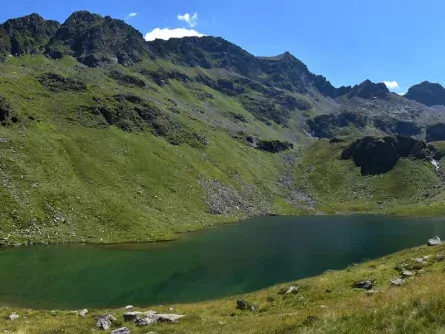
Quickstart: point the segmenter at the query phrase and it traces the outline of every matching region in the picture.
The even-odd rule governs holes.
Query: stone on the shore
[[[364,281],[359,281],[354,283],[354,287],[357,288],[368,290],[371,290],[373,287],[375,283],[375,281],[371,280],[366,280]]]
[[[427,241],[427,245],[430,246],[436,246],[441,244],[441,239],[437,236],[436,236],[432,238]]]
[[[153,316],[157,318],[157,321],[162,322],[175,323],[179,322],[177,321],[185,316],[184,315],[170,314],[158,314]]]
[[[129,310],[134,308],[134,306],[132,305],[127,305],[125,308],[125,310]]]
[[[132,312],[127,312],[123,314],[124,321],[126,322],[131,321],[139,317],[146,317],[147,315],[147,313],[146,312],[134,311],[130,311]]]
[[[110,314],[106,314],[108,315],[101,316],[97,318],[97,327],[102,330],[108,330],[111,326],[113,322],[117,320],[115,317]]]
[[[149,312],[145,313],[145,317],[139,317],[139,316],[135,319],[134,324],[139,327],[141,326],[145,326],[153,324],[157,322],[177,323],[179,319],[183,318],[184,316],[185,315],[169,314],[157,314],[156,312],[152,311],[147,311]]]
[[[130,329],[126,327],[123,327],[112,331],[110,334],[131,334],[131,333]]]
[[[390,280],[391,284],[395,286],[401,286],[405,284],[405,281],[403,279],[397,278],[398,279],[394,279]]]
[[[280,294],[297,294],[299,291],[299,287],[293,286],[288,287],[290,288],[285,288],[280,290],[279,293]]]
[[[9,320],[13,321],[19,318],[21,316],[17,315],[19,314],[13,313],[12,314],[8,316]]]
[[[84,309],[80,311],[79,314],[81,317],[85,317],[88,312],[88,310],[86,309]]]

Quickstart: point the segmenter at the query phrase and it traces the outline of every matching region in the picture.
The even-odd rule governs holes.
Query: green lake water
[[[56,309],[73,309],[99,307],[120,307],[130,304],[141,306],[207,300],[256,290],[279,283],[316,275],[330,269],[340,269],[352,264],[425,243],[427,239],[436,235],[445,236],[445,219],[401,218],[385,216],[356,216],[272,217],[255,218],[241,223],[217,227],[200,232],[184,235],[178,241],[163,243],[115,245],[109,246],[77,245],[53,245],[0,250],[0,305]]]

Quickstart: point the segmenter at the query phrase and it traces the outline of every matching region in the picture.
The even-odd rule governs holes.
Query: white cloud
[[[187,14],[177,16],[177,19],[181,21],[185,21],[189,26],[193,28],[194,27],[198,24],[198,13],[194,13],[192,16],[188,13],[185,13]]]
[[[128,20],[137,16],[138,14],[137,12],[133,12],[129,14],[125,19],[126,20]]]
[[[177,28],[175,29],[163,28],[165,29],[155,28],[154,30],[150,32],[145,35],[145,40],[148,41],[152,41],[156,39],[160,39],[167,40],[171,38],[178,38],[194,36],[199,37],[205,36],[204,35],[192,29]]]
[[[383,81],[383,82],[387,87],[389,89],[399,89],[399,85],[397,81]]]

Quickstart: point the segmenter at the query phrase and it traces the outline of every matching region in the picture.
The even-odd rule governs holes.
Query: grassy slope
[[[380,259],[349,267],[341,271],[331,271],[319,276],[285,284],[276,285],[267,289],[242,296],[237,296],[216,301],[194,304],[154,306],[150,308],[160,312],[170,312],[168,308],[173,307],[175,313],[187,315],[179,324],[158,324],[143,328],[136,328],[130,323],[124,324],[133,329],[133,333],[145,333],[152,330],[158,333],[347,333],[355,332],[366,333],[384,332],[429,333],[445,329],[445,287],[443,283],[445,267],[445,262],[440,260],[435,256],[445,254],[445,245],[431,248],[424,246],[400,252]],[[122,319],[123,309],[107,310],[93,310],[83,319],[73,312],[20,310],[3,307],[0,311],[0,327],[14,333],[90,333],[95,325],[94,317],[109,312],[119,318],[120,325],[124,325]],[[399,264],[406,263],[408,268],[417,273],[413,278],[409,278],[403,287],[392,287],[389,280],[400,277]],[[376,292],[371,294],[363,290],[353,288],[352,284],[356,281],[366,279],[377,279]],[[235,310],[236,300],[240,297],[257,306],[257,312]],[[300,286],[300,292],[295,295],[278,295],[280,289],[295,285]],[[15,311],[22,317],[14,322],[2,319]],[[411,259],[425,256],[429,257],[425,265],[415,264]]]
[[[145,62],[130,70],[117,65],[115,69],[143,80],[146,87],[122,85],[108,75],[112,69],[91,69],[80,66],[74,59],[67,57],[57,61],[40,56],[27,56],[20,58],[12,58],[0,66],[0,93],[10,101],[21,121],[10,127],[0,127],[0,165],[2,209],[0,213],[0,244],[63,242],[117,242],[173,239],[177,232],[192,231],[217,223],[234,221],[253,214],[243,209],[230,208],[229,213],[222,215],[209,214],[208,193],[200,184],[199,180],[216,180],[231,191],[248,200],[249,204],[270,213],[285,214],[311,213],[311,206],[292,197],[292,190],[316,200],[316,209],[324,213],[347,212],[379,212],[404,214],[441,215],[445,193],[432,165],[421,161],[401,160],[393,171],[385,175],[362,177],[352,162],[338,160],[341,149],[349,142],[330,144],[325,140],[314,142],[308,149],[298,143],[294,151],[276,155],[252,149],[241,138],[241,133],[254,134],[262,138],[287,140],[301,137],[299,115],[294,115],[286,128],[273,122],[269,127],[243,108],[238,100],[200,84],[173,80],[161,88],[138,73],[143,67],[155,72],[158,68],[179,72],[191,77],[204,74],[215,79],[227,73],[173,65],[165,61]],[[207,147],[193,147],[187,144],[172,145],[163,137],[154,136],[150,130],[127,132],[106,124],[104,118],[91,112],[97,98],[114,107],[116,94],[130,94],[155,101],[164,115],[176,120],[189,131],[199,133],[211,142]],[[79,91],[66,90],[51,92],[39,83],[38,78],[48,71],[87,82],[87,89]],[[283,155],[290,155],[298,164],[289,175],[292,165],[283,165]],[[233,114],[242,115],[246,122],[234,121]],[[292,177],[290,188],[282,179]],[[169,133],[180,140],[183,133]],[[377,201],[384,201],[383,209],[377,205]],[[203,94],[211,94],[212,98],[202,98]]]
[[[443,203],[443,183],[436,174],[434,167],[430,162],[401,158],[393,170],[385,174],[374,176],[362,176],[359,169],[351,161],[339,160],[342,150],[350,143],[349,139],[339,143],[331,143],[327,140],[321,139],[312,145],[307,151],[295,170],[296,187],[306,189],[309,195],[320,201],[319,208],[326,212],[369,212],[392,213],[404,215],[442,215],[445,211],[439,209],[440,203]],[[381,208],[378,204],[379,200],[384,203]]]
[[[0,243],[9,243],[68,241],[107,242],[137,241],[173,239],[177,232],[198,230],[212,224],[233,221],[246,217],[246,212],[233,210],[227,215],[207,214],[206,194],[198,180],[215,180],[246,197],[255,205],[260,205],[266,200],[269,212],[295,214],[301,211],[281,200],[285,191],[276,179],[283,172],[282,157],[250,148],[243,142],[234,139],[225,129],[209,124],[223,117],[220,113],[230,108],[249,117],[250,132],[263,133],[264,138],[281,136],[278,132],[257,121],[234,100],[212,90],[214,108],[212,118],[206,121],[193,116],[187,105],[193,105],[196,110],[204,103],[192,96],[189,89],[179,82],[174,82],[162,89],[149,82],[145,88],[124,87],[107,77],[102,70],[81,68],[69,58],[56,62],[39,56],[13,59],[1,66],[0,89],[2,95],[8,98],[22,121],[10,127],[0,127],[0,157],[2,209],[0,213]],[[164,138],[155,136],[148,131],[128,133],[114,127],[104,127],[103,120],[79,108],[93,106],[93,96],[104,100],[116,93],[124,93],[150,97],[166,104],[170,98],[180,101],[178,108],[185,110],[177,117],[181,123],[208,138],[210,143],[205,149],[192,147],[186,144],[171,145]],[[52,93],[44,89],[36,79],[42,74],[49,71],[68,76],[73,76],[89,83],[87,90],[80,92],[65,91]],[[28,116],[34,117],[36,121],[28,120]]]

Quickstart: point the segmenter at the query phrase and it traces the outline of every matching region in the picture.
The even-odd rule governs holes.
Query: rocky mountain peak
[[[142,59],[142,57],[148,55],[148,49],[141,33],[123,21],[90,13],[87,11],[80,11],[72,14],[59,29],[48,45],[47,51],[48,55],[55,58],[59,58],[64,54],[68,54],[74,56],[80,62],[88,66],[93,67],[113,64],[118,63],[125,65],[130,65]]]
[[[408,92],[403,96],[408,99],[413,100],[428,106],[441,105],[445,105],[445,88],[441,85],[437,83],[432,83],[428,81],[424,81],[419,84],[413,86],[409,88]]]
[[[21,55],[43,51],[45,45],[56,32],[60,25],[58,22],[50,20],[46,20],[37,14],[32,14],[30,15],[9,20],[0,25],[0,60],[5,59],[9,54],[16,55]]]
[[[368,79],[358,85],[354,86],[348,94],[348,98],[359,97],[364,99],[377,98],[383,98],[390,92],[384,83],[374,83]]]

